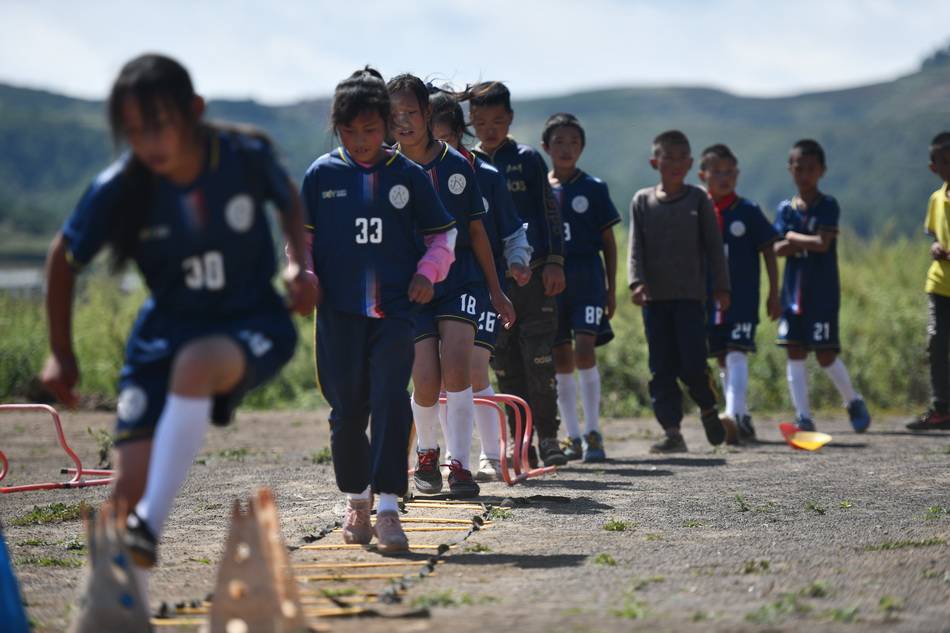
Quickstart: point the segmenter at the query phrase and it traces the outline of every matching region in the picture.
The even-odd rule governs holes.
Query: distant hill
[[[933,55],[916,73],[892,81],[847,89],[777,98],[742,97],[709,88],[624,88],[586,92],[515,102],[515,138],[538,146],[542,123],[551,112],[568,111],[578,115],[587,129],[588,145],[580,166],[608,182],[616,205],[623,211],[635,190],[657,180],[648,164],[649,142],[658,131],[679,127],[691,138],[695,154],[709,143],[726,142],[740,156],[740,192],[760,202],[770,215],[778,202],[793,191],[785,166],[788,148],[799,137],[819,138],[828,152],[829,170],[823,188],[838,198],[843,208],[842,222],[865,236],[888,230],[904,233],[915,231],[922,223],[926,199],[939,183],[927,168],[927,144],[936,132],[950,127],[950,54]],[[0,229],[48,236],[58,227],[92,176],[109,162],[112,152],[102,103],[0,84]],[[310,161],[333,145],[328,125],[328,99],[316,99],[274,108],[251,101],[211,101],[210,114],[215,118],[258,125],[274,137],[294,177],[299,180]]]

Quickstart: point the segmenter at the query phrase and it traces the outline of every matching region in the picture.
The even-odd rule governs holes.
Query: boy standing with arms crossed
[[[840,208],[834,198],[819,191],[817,184],[826,171],[825,152],[816,140],[804,139],[795,143],[789,155],[788,168],[798,192],[793,198],[780,203],[774,226],[782,238],[773,246],[777,255],[786,257],[782,293],[782,316],[778,328],[778,345],[786,347],[788,357],[787,376],[791,398],[796,411],[796,425],[803,431],[815,431],[810,411],[805,360],[809,351],[814,351],[819,364],[830,378],[846,404],[852,426],[858,434],[866,431],[871,421],[866,405],[854,389],[847,369],[838,356],[840,352],[838,313],[840,305],[840,287],[836,250]]]
[[[946,131],[935,136],[930,146],[930,170],[943,180],[943,185],[930,196],[924,230],[934,239],[930,249],[933,260],[928,272],[925,288],[929,299],[928,346],[932,393],[932,403],[929,410],[906,426],[911,430],[950,430],[950,368],[947,363],[950,352],[950,187],[950,132]]]
[[[661,181],[658,185],[637,191],[631,202],[629,281],[632,302],[643,307],[643,318],[649,353],[651,399],[656,417],[666,434],[666,438],[650,447],[653,453],[685,452],[687,448],[680,430],[683,415],[682,394],[676,380],[681,380],[698,406],[708,441],[714,445],[721,444],[726,436],[715,406],[716,400],[706,360],[707,353],[705,304],[707,293],[707,270],[712,276],[712,292],[720,310],[729,310],[730,286],[722,240],[712,203],[704,190],[683,182],[693,162],[688,138],[681,132],[674,130],[662,133],[654,139],[651,166],[659,172]]]
[[[772,246],[779,236],[757,204],[736,194],[736,185],[739,173],[736,155],[724,144],[716,144],[702,151],[699,175],[713,201],[728,263],[731,288],[731,304],[728,310],[718,310],[710,306],[709,323],[709,355],[718,359],[725,395],[725,410],[723,422],[727,429],[738,427],[738,440],[754,442],[757,437],[747,408],[748,370],[747,353],[755,351],[755,335],[759,312],[760,282],[760,254],[764,260],[769,282],[769,291],[766,303],[767,314],[774,321],[781,315],[776,257]],[[727,437],[727,442],[736,442],[736,438]]]
[[[512,329],[502,329],[499,334],[492,363],[501,391],[523,397],[531,407],[542,461],[546,466],[564,465],[567,461],[558,441],[557,397],[552,349],[557,330],[556,296],[565,289],[563,224],[560,211],[549,184],[546,164],[537,151],[510,138],[508,132],[513,119],[509,90],[501,82],[482,82],[469,89],[470,113],[473,128],[480,142],[473,150],[476,155],[493,165],[507,177],[509,191],[521,217],[526,223],[528,240],[533,250],[531,265],[534,274],[525,286],[509,286],[509,295],[519,317]],[[533,445],[529,451],[529,462],[536,459]]]

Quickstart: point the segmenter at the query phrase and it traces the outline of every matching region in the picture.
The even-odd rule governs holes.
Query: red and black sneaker
[[[940,430],[950,430],[950,413],[946,412],[940,412],[932,408],[905,426],[910,430],[917,431]]]
[[[464,468],[459,460],[454,459],[447,465],[449,469],[448,481],[450,490],[450,495],[455,498],[466,498],[477,497],[480,493],[480,488],[473,478],[471,471]]]
[[[440,451],[439,447],[434,449],[417,450],[417,461],[413,477],[415,487],[418,492],[424,494],[435,494],[441,491],[443,486],[443,481],[441,472],[439,468]]]

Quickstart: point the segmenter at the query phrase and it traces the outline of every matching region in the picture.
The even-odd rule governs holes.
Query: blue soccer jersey
[[[387,150],[384,158],[368,168],[354,161],[341,146],[316,160],[307,171],[302,184],[302,193],[314,235],[313,250],[315,270],[324,291],[324,302],[338,311],[377,318],[397,316],[409,319],[412,307],[407,294],[409,284],[423,253],[417,240],[418,233],[431,234],[445,231],[456,225],[436,193],[428,176],[420,167],[395,150]]]
[[[564,264],[564,241],[562,221],[547,178],[547,166],[540,154],[534,149],[508,138],[492,154],[487,154],[478,147],[473,150],[478,156],[495,166],[506,177],[509,190],[519,215],[527,225],[527,239],[533,250],[532,266],[548,263]]]
[[[597,255],[603,249],[602,232],[620,222],[621,218],[610,198],[607,185],[601,180],[578,169],[576,174],[569,181],[552,188],[562,214],[565,249],[565,254],[567,258]]]
[[[783,311],[788,314],[818,317],[837,315],[840,302],[840,289],[835,238],[826,252],[803,251],[786,258],[781,296]],[[838,203],[833,197],[823,194],[811,207],[807,206],[797,197],[779,203],[774,227],[780,237],[791,231],[809,235],[817,235],[821,230],[837,234],[840,214]]]
[[[455,259],[445,280],[435,285],[435,299],[437,300],[453,294],[472,283],[484,282],[484,276],[476,260],[471,247],[471,238],[469,230],[470,221],[483,218],[487,212],[481,191],[471,163],[464,156],[444,142],[440,141],[442,148],[436,158],[427,164],[420,165],[427,175],[445,208],[454,219],[458,232],[455,248]],[[418,241],[420,248],[424,248],[420,237]]]
[[[723,241],[728,263],[731,288],[731,304],[729,310],[724,314],[717,310],[710,310],[710,325],[718,325],[729,323],[758,323],[760,294],[761,251],[779,238],[778,233],[755,202],[739,197],[728,207],[722,211],[720,220],[723,234]]]
[[[504,255],[504,240],[514,234],[523,224],[507,187],[507,182],[504,176],[496,167],[472,154],[473,164],[487,213],[482,219],[490,242],[497,272],[501,281],[504,277],[507,266]]]
[[[213,129],[209,131],[206,163],[199,177],[191,184],[182,188],[161,177],[154,177],[149,207],[141,210],[145,217],[138,235],[139,242],[133,257],[153,298],[149,305],[166,314],[199,319],[229,319],[282,305],[271,283],[276,267],[273,240],[264,211],[265,201],[272,201],[281,211],[291,208],[290,181],[284,169],[278,164],[268,143],[246,135]],[[124,186],[123,167],[130,158],[127,154],[97,177],[63,227],[68,259],[77,267],[89,263],[108,240],[114,213],[135,212],[139,209],[115,209]]]

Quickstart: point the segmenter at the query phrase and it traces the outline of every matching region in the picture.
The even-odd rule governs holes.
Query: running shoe
[[[377,540],[377,548],[380,553],[390,553],[406,551],[409,549],[409,543],[400,521],[397,511],[385,511],[377,514],[377,518],[374,530]]]
[[[736,422],[740,441],[748,442],[752,443],[757,442],[756,432],[750,415],[745,414],[740,416],[739,416]]]
[[[711,408],[701,413],[701,421],[704,427],[707,439],[711,445],[721,445],[726,438],[726,431],[715,408]]]
[[[554,437],[539,439],[539,451],[541,459],[546,467],[551,466],[562,466],[567,463],[567,459],[564,453],[561,449],[558,439]]]
[[[578,438],[567,437],[561,441],[562,452],[568,461],[574,461],[583,459],[584,455],[582,440]]]
[[[370,499],[347,499],[342,528],[343,539],[346,544],[369,544],[373,536],[373,529],[370,518],[373,501],[371,496]]]
[[[950,413],[946,412],[940,412],[932,408],[914,420],[905,425],[907,429],[915,431],[944,430],[950,430]]]
[[[478,485],[474,480],[471,471],[464,468],[459,460],[452,460],[448,465],[450,471],[448,477],[450,495],[455,498],[466,498],[477,497],[480,493],[480,489]]]
[[[847,410],[852,427],[858,433],[863,433],[867,430],[871,423],[871,417],[867,408],[866,404],[863,399],[859,397],[851,401],[847,406]]]
[[[592,431],[584,436],[583,451],[583,461],[586,463],[594,463],[606,461],[606,456],[604,448],[602,435],[596,431]]]
[[[485,456],[481,456],[479,464],[479,468],[474,477],[476,481],[489,482],[502,480],[502,476],[501,463],[499,459],[490,458]]]
[[[157,540],[147,523],[138,516],[134,510],[127,517],[125,530],[122,537],[131,557],[136,565],[145,568],[153,568],[157,562]]]
[[[688,451],[685,441],[682,435],[667,435],[660,441],[652,445],[649,452],[655,454],[684,453]]]
[[[413,479],[416,490],[422,494],[435,494],[441,491],[443,486],[442,474],[439,468],[440,451],[439,447],[434,449],[417,450],[417,461],[414,473]]]
[[[811,418],[800,415],[796,417],[796,425],[799,430],[813,432],[816,428]]]

